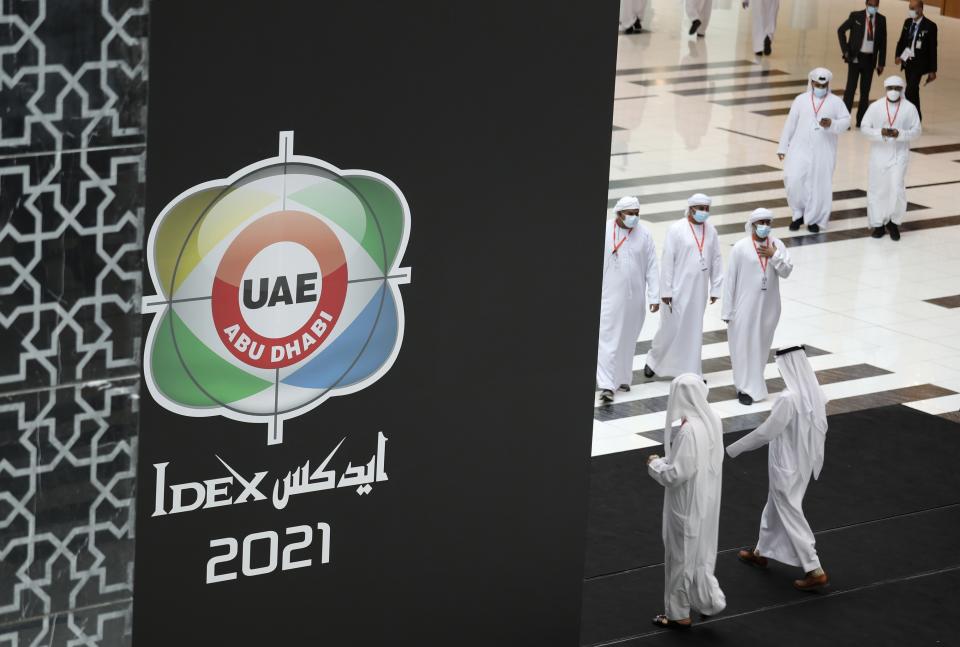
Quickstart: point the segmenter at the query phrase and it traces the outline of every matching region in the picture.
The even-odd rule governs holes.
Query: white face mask
[[[900,100],[901,96],[901,92],[897,90],[888,90],[886,93],[888,100],[892,102],[896,102]]]
[[[635,227],[638,221],[639,217],[638,215],[623,215],[623,223],[626,228],[631,228]]]
[[[908,10],[908,15],[910,19],[915,20],[918,16],[917,11],[912,9]]]
[[[827,94],[827,88],[814,88],[814,95],[818,98],[822,98],[826,96]]]

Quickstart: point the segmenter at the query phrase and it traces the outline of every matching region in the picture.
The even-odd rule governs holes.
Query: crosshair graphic
[[[148,238],[148,266],[156,295],[143,298],[143,312],[152,315],[144,356],[144,373],[152,398],[173,413],[193,417],[216,416],[268,425],[268,445],[283,442],[283,422],[311,410],[330,397],[356,392],[372,384],[390,369],[403,341],[404,317],[399,285],[410,282],[410,268],[399,267],[409,237],[410,213],[403,195],[393,183],[377,173],[355,170],[342,171],[322,160],[293,154],[293,132],[280,132],[278,156],[245,167],[228,178],[199,184],[171,201],[155,221]]]

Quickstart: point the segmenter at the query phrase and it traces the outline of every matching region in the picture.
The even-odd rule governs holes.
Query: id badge
[[[916,43],[915,48],[917,50],[921,49],[922,45],[922,41],[920,40],[919,39]]]
[[[768,277],[764,276],[762,277],[761,290],[763,291],[767,291],[767,278]]]
[[[707,264],[705,259],[701,256],[700,259],[700,265],[701,271],[707,271],[708,269]]]

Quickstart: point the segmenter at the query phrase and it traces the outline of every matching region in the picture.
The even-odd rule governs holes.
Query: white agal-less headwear
[[[688,198],[688,206],[710,206],[712,203],[712,199],[708,196],[702,193],[698,193]]]
[[[707,401],[708,389],[701,377],[691,373],[686,373],[675,378],[671,384],[667,408],[667,414],[664,432],[665,452],[668,458],[672,455],[672,424],[682,418],[697,419],[710,430],[718,434],[718,438],[722,436],[722,423]],[[698,448],[698,450],[705,450],[709,448]]]
[[[634,209],[639,209],[640,205],[638,199],[633,196],[625,196],[618,201],[613,209],[617,213],[622,211]]]
[[[745,230],[748,234],[752,232],[753,224],[758,221],[765,220],[773,220],[773,213],[771,210],[764,208],[758,208],[751,213],[745,225]]]
[[[897,86],[901,87],[901,88],[905,87],[905,82],[901,77],[893,75],[887,78],[884,82],[884,87]]]
[[[827,428],[826,406],[828,399],[820,386],[815,373],[805,353],[804,346],[783,347],[776,352],[776,362],[787,389],[794,395],[799,417],[799,433],[801,449],[806,455],[812,468],[813,478],[818,478],[823,464],[825,439]]]
[[[811,82],[815,81],[819,83],[829,83],[832,81],[833,75],[831,71],[822,67],[818,67],[811,71],[809,75]]]

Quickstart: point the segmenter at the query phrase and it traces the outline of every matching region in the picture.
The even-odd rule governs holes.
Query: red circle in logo
[[[335,325],[340,315],[346,298],[348,274],[344,251],[336,235],[323,221],[304,212],[289,210],[272,213],[259,219],[244,229],[228,247],[218,267],[212,288],[212,308],[214,323],[221,341],[237,359],[251,366],[268,369],[282,368],[302,361],[320,347]],[[244,317],[241,307],[243,277],[247,268],[258,254],[269,246],[290,241],[304,247],[317,260],[321,282],[319,295],[309,295],[316,298],[316,305],[308,319],[293,332],[279,337],[271,337],[258,332]],[[263,302],[255,307],[272,308],[303,296],[300,292],[294,294],[287,276],[266,277],[267,284],[274,281],[269,299],[265,289],[259,294]],[[277,317],[285,316],[278,310]]]

